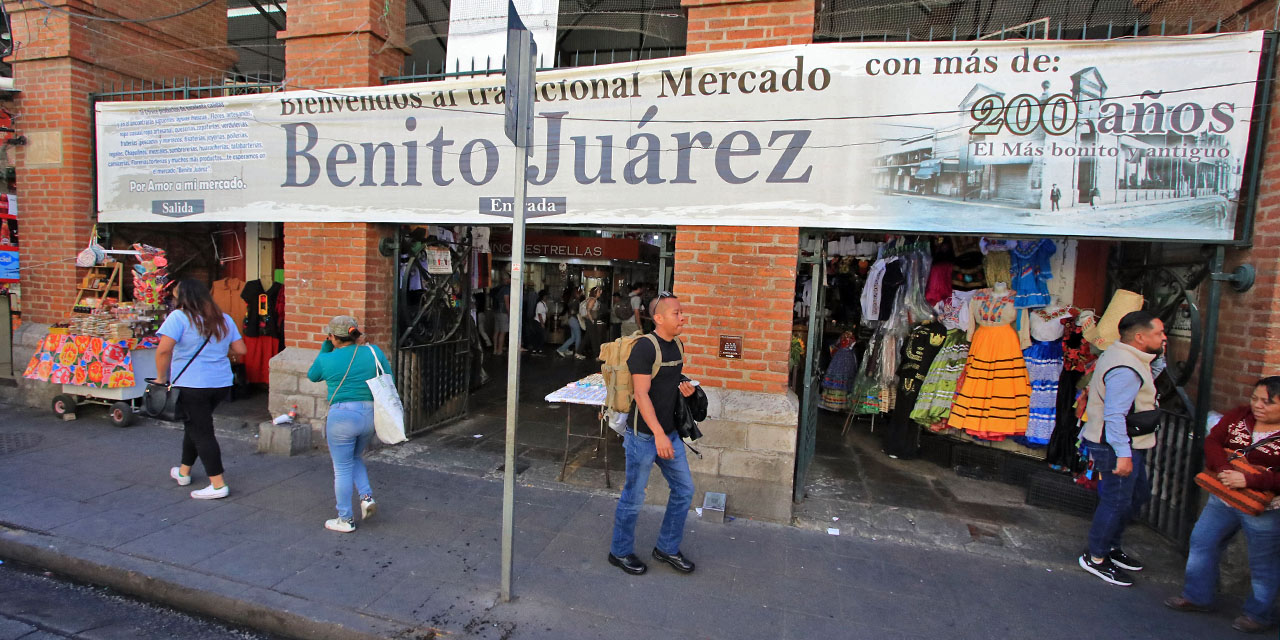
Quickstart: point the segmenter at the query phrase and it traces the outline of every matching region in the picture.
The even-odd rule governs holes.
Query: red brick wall
[[[796,227],[720,227],[680,227],[676,236],[674,293],[681,298],[683,310],[690,316],[683,337],[688,359],[685,370],[690,377],[710,386],[730,389],[785,394],[786,389],[799,235]],[[719,335],[743,336],[741,359],[722,359],[718,357]]]
[[[48,324],[65,318],[70,312],[80,274],[73,257],[87,244],[95,217],[90,93],[101,90],[106,83],[130,79],[154,81],[186,76],[217,76],[234,62],[235,54],[226,50],[226,9],[219,2],[180,18],[143,24],[112,23],[77,17],[30,2],[6,1],[17,47],[11,57],[16,85],[22,90],[15,104],[18,133],[34,138],[45,132],[62,134],[61,161],[44,166],[31,166],[30,147],[18,147],[16,157],[23,242],[22,304],[24,320]],[[55,0],[49,4],[68,11],[107,17],[141,18],[173,10],[168,4],[136,0],[99,0],[95,3]]]
[[[1273,90],[1257,209],[1252,249],[1229,250],[1226,270],[1230,271],[1240,264],[1251,264],[1257,269],[1257,282],[1251,290],[1243,294],[1234,292],[1229,285],[1224,284],[1216,353],[1217,360],[1214,375],[1212,408],[1221,411],[1246,403],[1253,383],[1262,376],[1280,374],[1280,104],[1275,100],[1280,93]],[[1259,2],[1240,14],[1233,23],[1242,28],[1246,16],[1251,29],[1272,28],[1276,6],[1275,2]],[[1247,2],[1217,4],[1249,6]],[[1202,303],[1207,305],[1207,297],[1202,297]],[[1208,30],[1213,25],[1202,25]]]
[[[371,340],[382,346],[390,345],[392,285],[392,261],[378,253],[378,245],[383,235],[391,233],[382,225],[354,223],[286,223],[285,230],[286,313],[285,318],[286,346],[314,347],[323,339],[325,326],[334,315],[354,315],[364,324]]]
[[[796,227],[717,227],[677,226],[674,292],[681,297],[684,309],[691,317],[684,333],[689,359],[685,372],[708,385],[730,389],[774,393],[786,393],[799,234]],[[816,3],[812,0],[766,1],[756,0],[682,0],[689,14],[687,53],[812,43]],[[719,335],[742,335],[744,358],[736,360],[718,358]]]
[[[687,52],[691,54],[714,51],[812,43],[817,2],[814,0],[683,0],[682,4],[688,11]]]
[[[323,327],[334,315],[353,315],[362,322],[372,341],[385,348],[391,345],[393,262],[377,253],[381,238],[394,236],[394,226],[356,223],[285,223],[284,228],[284,260],[286,301],[285,324],[286,346],[313,347],[323,338]],[[394,0],[384,4],[383,0],[310,0],[289,6],[287,30],[279,35],[286,43],[286,88],[293,90],[381,85],[381,77],[397,73],[402,65],[405,0]]]

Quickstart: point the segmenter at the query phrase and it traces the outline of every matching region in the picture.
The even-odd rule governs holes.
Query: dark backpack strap
[[[1245,457],[1249,452],[1265,444],[1268,444],[1280,440],[1280,434],[1270,436],[1248,446],[1234,451],[1228,458],[1229,462],[1231,460]]]
[[[177,381],[194,362],[195,360],[209,342],[211,338],[211,336],[205,339],[204,341],[188,362],[182,369],[177,376],[171,378],[167,386],[171,387],[175,385]]]

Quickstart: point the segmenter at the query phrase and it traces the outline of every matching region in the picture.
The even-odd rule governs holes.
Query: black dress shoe
[[[620,568],[628,574],[637,575],[643,574],[647,571],[647,567],[634,553],[623,557],[617,557],[610,553],[608,556],[609,563]]]
[[[695,564],[683,557],[682,553],[671,554],[667,554],[654,547],[652,555],[654,559],[669,564],[678,571],[685,573],[689,573],[693,572],[695,568]]]

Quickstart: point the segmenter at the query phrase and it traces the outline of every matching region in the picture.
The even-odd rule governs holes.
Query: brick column
[[[353,315],[362,322],[372,342],[391,353],[393,260],[378,253],[380,240],[395,235],[395,225],[355,223],[288,222],[284,224],[285,316],[286,350],[272,359],[270,409],[276,415],[296,403],[301,414],[318,427],[327,413],[324,386],[307,382],[304,374],[316,355],[325,324],[335,315]],[[286,31],[278,35],[286,44],[286,90],[379,86],[382,77],[399,73],[404,57],[405,0],[309,0],[289,5]]]
[[[786,388],[799,238],[797,227],[727,227],[677,226],[674,289],[691,317],[685,333],[688,375],[702,382],[711,400],[702,459],[689,458],[699,491],[727,492],[730,512],[779,521],[790,520],[799,399]],[[691,53],[812,43],[816,4],[814,0],[765,1],[759,0],[682,0],[688,12],[687,52]],[[744,357],[735,360],[718,358],[719,335],[742,335]]]
[[[1223,411],[1247,403],[1254,382],[1264,376],[1280,374],[1280,108],[1273,93],[1270,117],[1263,157],[1262,177],[1257,197],[1257,206],[1252,249],[1228,250],[1226,270],[1230,271],[1240,264],[1252,264],[1258,272],[1254,287],[1245,293],[1237,293],[1224,284],[1217,342],[1217,361],[1214,375],[1212,409]],[[1248,14],[1248,24],[1265,28],[1273,23],[1275,5],[1255,6]],[[1208,298],[1201,296],[1202,305]]]
[[[67,14],[84,14],[107,18],[145,18],[171,10],[167,5],[139,1],[105,0],[90,2],[50,1],[54,8],[12,0],[4,3],[10,15],[16,48],[11,57],[16,85],[21,91],[15,102],[18,133],[27,138],[27,146],[18,147],[17,162],[23,252],[22,307],[24,321],[42,325],[64,319],[70,312],[79,276],[73,257],[87,244],[95,218],[92,145],[93,139],[91,93],[101,90],[105,83],[131,80],[168,81],[176,77],[216,77],[233,64],[236,55],[225,49],[227,22],[225,7],[215,4],[174,19],[139,24],[95,21]]]
[[[688,11],[687,54],[715,51],[811,43],[813,38],[817,2],[813,0],[683,0],[682,5]]]
[[[16,150],[22,241],[21,303],[23,323],[14,336],[14,366],[20,371],[50,324],[68,317],[82,272],[74,263],[75,255],[87,245],[95,219],[93,135],[91,94],[110,84],[136,80],[171,83],[173,78],[217,78],[235,62],[236,55],[225,48],[227,21],[225,6],[217,3],[177,18],[140,24],[89,20],[81,14],[107,18],[145,18],[172,11],[166,3],[117,0],[78,1],[50,0],[51,8],[34,3],[9,0],[4,4],[11,17],[15,50],[11,56],[15,83],[21,92],[14,101],[16,129],[28,142]],[[54,393],[56,386],[22,380],[18,400],[40,406]]]

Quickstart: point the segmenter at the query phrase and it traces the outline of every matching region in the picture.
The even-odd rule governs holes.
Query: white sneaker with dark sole
[[[209,500],[225,498],[229,495],[229,487],[226,485],[220,488],[215,488],[211,485],[205,488],[193,491],[190,494],[193,499],[204,500]]]
[[[179,486],[186,486],[191,484],[191,477],[181,475],[179,471],[179,467],[171,467],[170,473],[170,477],[176,481]]]
[[[1098,564],[1093,563],[1086,552],[1079,557],[1078,564],[1085,570],[1106,582],[1117,586],[1128,587],[1133,585],[1133,579],[1109,559],[1105,558]]]
[[[325,521],[325,528],[332,531],[343,533],[349,533],[354,531],[356,527],[352,522],[339,517]]]

